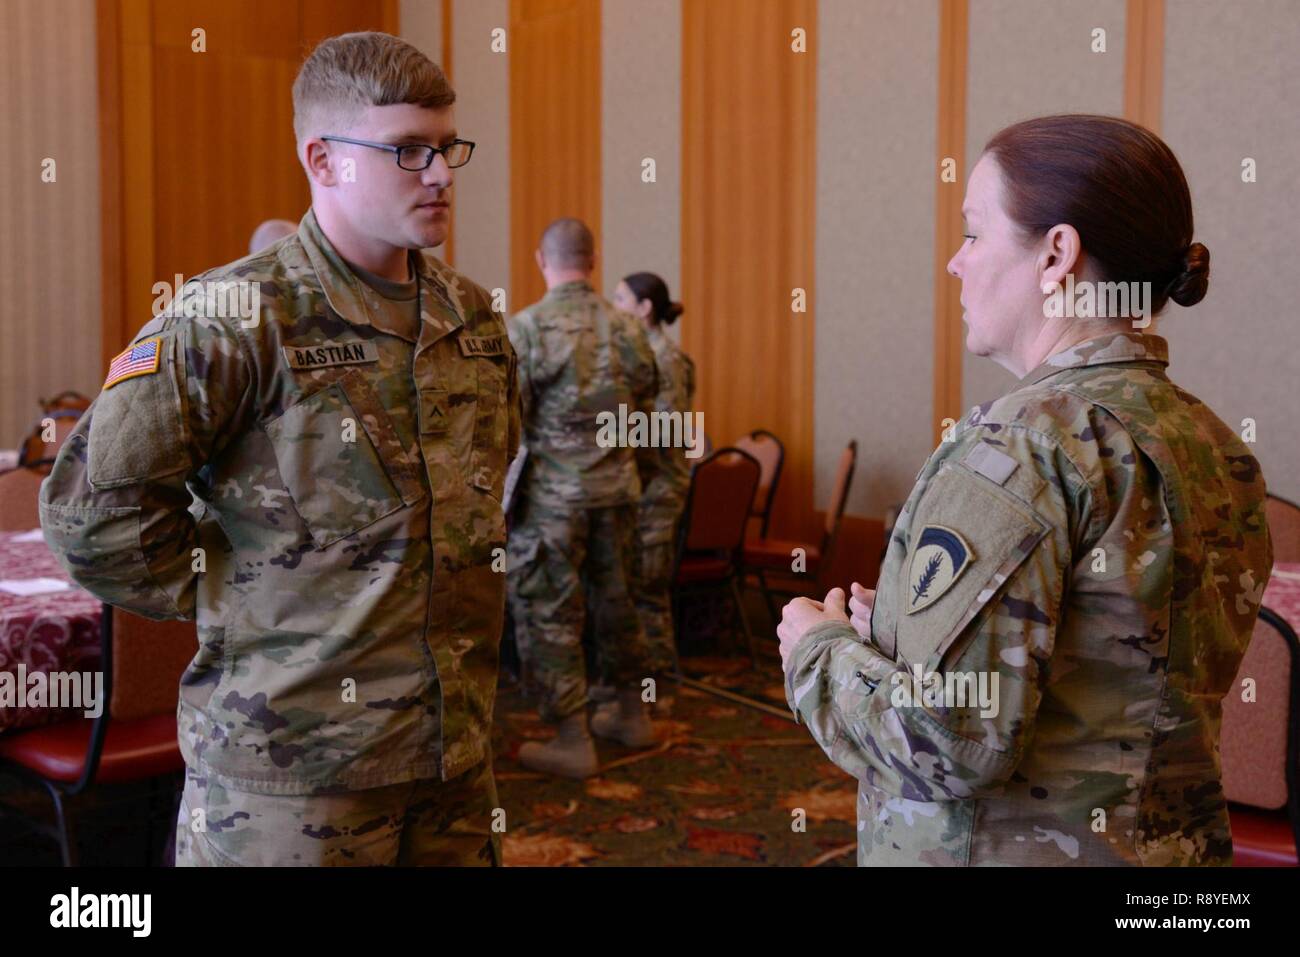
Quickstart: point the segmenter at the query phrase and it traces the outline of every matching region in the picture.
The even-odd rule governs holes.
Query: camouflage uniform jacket
[[[213,298],[186,316],[159,315],[135,341],[159,340],[159,369],[113,383],[100,394],[63,447],[40,495],[45,538],[75,580],[102,599],[150,618],[197,618],[199,651],[182,679],[178,709],[180,746],[189,767],[234,790],[287,795],[368,788],[418,779],[454,777],[487,757],[506,580],[492,562],[506,538],[500,501],[504,473],[518,443],[519,420],[514,353],[486,292],[427,253],[415,257],[422,315],[417,339],[380,328],[377,296],[351,273],[308,212],[295,236],[190,281],[257,281],[262,309],[255,321],[216,317]]]
[[[666,445],[658,449],[658,467],[654,476],[645,487],[640,504],[639,526],[642,544],[664,544],[672,542],[674,530],[683,510],[691,480],[691,463],[683,447]],[[674,413],[683,417],[690,415],[695,386],[695,364],[658,326],[647,333],[655,358],[659,388],[655,403],[655,414],[665,418]],[[693,438],[702,445],[703,439],[701,435]]]
[[[547,505],[597,508],[638,503],[643,485],[654,474],[657,448],[603,441],[601,423],[626,424],[629,438],[638,418],[652,414],[657,380],[653,353],[639,319],[617,310],[584,281],[573,281],[551,288],[542,299],[508,320],[509,335],[518,357],[527,465],[519,492],[525,499]],[[611,438],[620,439],[615,429],[608,429]]]
[[[1130,864],[1135,865],[1230,864],[1232,851],[1218,752],[1221,707],[1247,647],[1271,564],[1260,466],[1239,438],[1204,405],[1168,380],[1165,340],[1126,332],[1093,339],[1052,356],[1004,398],[975,408],[924,465],[891,539],[876,595],[869,643],[843,623],[824,623],[809,630],[793,650],[786,681],[788,703],[834,762],[859,780],[859,864]],[[996,708],[960,706],[978,697],[971,684],[982,677]],[[922,686],[910,695],[906,675],[918,669]],[[941,698],[934,674],[952,690]]]

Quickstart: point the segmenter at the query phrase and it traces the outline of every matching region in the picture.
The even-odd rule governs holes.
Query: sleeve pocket
[[[144,482],[187,470],[190,460],[187,454],[187,434],[181,399],[183,367],[177,352],[175,336],[162,337],[158,371],[127,378],[102,391],[87,414],[91,416],[89,434],[87,476],[92,489],[107,489]]]
[[[909,552],[897,581],[897,651],[900,661],[934,670],[950,645],[1027,558],[1049,530],[1047,523],[1027,504],[987,478],[960,464],[945,466],[934,478],[915,511]],[[971,549],[967,564],[938,598],[909,612],[914,587],[912,565],[926,528],[932,526],[957,531]]]

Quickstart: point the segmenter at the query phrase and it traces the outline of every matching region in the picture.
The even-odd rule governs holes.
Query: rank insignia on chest
[[[161,352],[161,338],[155,337],[131,345],[111,360],[106,379],[103,385],[105,390],[124,380],[135,377],[152,374],[158,371]]]
[[[956,531],[939,525],[926,525],[922,530],[909,564],[908,580],[907,613],[917,612],[933,603],[948,590],[975,557],[969,546]]]

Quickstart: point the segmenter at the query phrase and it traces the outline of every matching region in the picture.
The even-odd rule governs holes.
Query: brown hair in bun
[[[651,314],[657,322],[667,325],[672,324],[684,311],[682,303],[671,301],[666,283],[658,275],[647,272],[639,272],[624,277],[623,281],[629,288],[638,301],[649,300],[652,306]]]
[[[1171,149],[1154,133],[1137,124],[1116,117],[1082,114],[1066,114],[1029,119],[1000,130],[984,149],[995,160],[1003,176],[1008,214],[1033,241],[1058,224],[1069,224],[1078,232],[1087,258],[1096,265],[1101,282],[1150,282],[1152,314],[1159,313],[1170,299],[1188,307],[1205,297],[1209,272],[1209,252],[1202,243],[1193,243],[1193,218],[1190,194],[1183,170]]]

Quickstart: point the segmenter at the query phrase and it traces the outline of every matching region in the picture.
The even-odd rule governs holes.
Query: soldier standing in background
[[[655,475],[644,489],[638,513],[638,544],[633,582],[634,598],[656,670],[662,675],[676,666],[675,639],[671,600],[672,575],[677,531],[690,485],[691,467],[686,448],[666,445],[658,449],[659,462]],[[612,300],[616,307],[640,318],[655,356],[659,387],[655,402],[655,414],[689,416],[695,388],[695,364],[666,333],[683,311],[682,305],[671,300],[666,283],[654,273],[643,272],[627,275],[616,287]],[[616,712],[603,708],[593,717],[593,730],[600,736],[610,736]],[[657,703],[670,700],[658,697]]]
[[[505,579],[493,566],[505,545],[501,483],[520,436],[514,355],[487,293],[423,250],[446,240],[453,168],[468,162],[474,144],[456,138],[452,91],[440,69],[411,45],[384,33],[359,33],[327,39],[304,62],[293,89],[295,131],[313,202],[294,235],[193,281],[257,284],[261,309],[255,316],[229,316],[214,296],[197,299],[200,308],[157,316],[112,364],[102,392],[62,449],[40,496],[45,538],[76,582],[106,601],[154,619],[197,617],[199,651],[182,679],[177,724],[187,771],[177,835],[178,865],[500,864],[500,841],[491,824],[498,803],[489,750]]]
[[[848,618],[839,588],[820,603],[800,598],[786,606],[779,631],[789,705],[833,761],[858,779],[859,865],[1228,865],[1233,852],[1218,755],[1222,708],[1248,645],[1272,563],[1261,468],[1242,440],[1205,405],[1169,380],[1167,343],[1149,327],[1169,300],[1191,307],[1205,295],[1210,254],[1193,236],[1192,203],[1183,170],[1166,144],[1143,127],[1109,116],[1054,116],[1017,123],[994,136],[970,175],[964,210],[968,231],[948,270],[961,280],[970,351],[993,359],[1023,380],[1010,394],[974,408],[926,463],[894,529],[876,593],[855,587]],[[1132,308],[1064,313],[1048,303],[1070,277],[1095,289],[1100,283],[1134,284],[1146,312]]]
[[[508,563],[510,605],[527,685],[538,694],[541,717],[559,725],[557,737],[547,744],[524,743],[518,760],[532,769],[578,778],[594,774],[599,766],[587,719],[588,690],[582,638],[588,618],[598,653],[618,688],[619,713],[607,730],[629,747],[645,747],[654,740],[640,682],[654,671],[630,591],[636,543],[637,509],[643,487],[655,473],[657,449],[602,442],[598,426],[602,412],[619,419],[652,413],[657,389],[654,355],[638,320],[615,309],[594,290],[589,280],[596,259],[591,231],[577,219],[559,219],[545,229],[535,257],[549,289],[543,299],[509,319],[509,334],[517,355],[528,463],[517,494],[521,501],[510,536]]]

